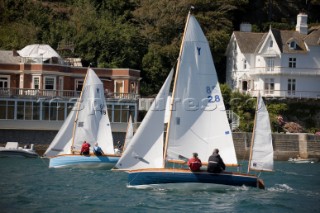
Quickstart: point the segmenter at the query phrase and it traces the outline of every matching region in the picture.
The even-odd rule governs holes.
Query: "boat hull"
[[[209,173],[205,171],[195,172],[191,172],[190,170],[178,169],[159,169],[153,170],[147,169],[144,170],[129,171],[128,180],[128,186],[137,186],[159,184],[169,184],[192,183],[215,184],[221,185],[238,186],[242,186],[257,187],[263,189],[264,187],[263,181],[253,175],[244,174],[238,173],[227,172],[219,173]]]
[[[20,150],[0,150],[0,157],[13,157],[30,158],[37,158],[38,156],[38,154],[32,151]]]
[[[49,159],[49,168],[76,168],[97,169],[109,169],[113,168],[115,164],[116,164],[120,157],[121,156],[96,156],[90,155],[92,156],[74,155],[60,155],[62,156],[57,156]]]

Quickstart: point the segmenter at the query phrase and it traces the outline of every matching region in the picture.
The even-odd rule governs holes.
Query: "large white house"
[[[320,98],[320,26],[314,27],[308,29],[306,14],[300,13],[297,17],[296,31],[280,30],[270,28],[268,32],[264,33],[257,33],[251,32],[251,24],[242,24],[239,31],[235,31],[232,35],[226,51],[227,61],[226,77],[227,83],[233,90],[249,93],[255,97],[259,91],[262,96],[281,97],[316,98]]]

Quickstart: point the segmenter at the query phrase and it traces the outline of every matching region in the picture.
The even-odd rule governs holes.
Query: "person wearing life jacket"
[[[84,141],[82,145],[80,155],[89,155],[90,151],[90,147],[91,145],[85,141]]]
[[[214,149],[213,154],[209,157],[208,162],[208,164],[207,171],[213,173],[219,173],[225,170],[226,168],[225,164],[224,164],[223,160],[220,156],[219,153],[219,149]]]
[[[187,162],[189,167],[191,171],[200,171],[200,167],[202,166],[202,162],[201,161],[198,157],[198,154],[197,153],[193,153],[193,157],[188,160],[188,162]]]

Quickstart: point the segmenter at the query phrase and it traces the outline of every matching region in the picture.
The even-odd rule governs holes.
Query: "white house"
[[[307,15],[300,13],[297,17],[296,31],[280,30],[270,28],[268,32],[264,33],[257,33],[251,32],[251,24],[242,24],[239,31],[235,31],[232,35],[226,51],[227,61],[226,77],[227,83],[233,90],[249,93],[255,96],[260,92],[263,96],[280,97],[320,98],[320,26],[315,27],[308,29],[307,20]]]

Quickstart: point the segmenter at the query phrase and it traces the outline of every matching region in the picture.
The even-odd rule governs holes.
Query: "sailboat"
[[[71,167],[90,168],[102,168],[111,169],[116,163],[119,160],[120,156],[115,154],[112,133],[105,100],[103,84],[99,78],[93,70],[89,68],[86,75],[80,98],[73,109],[70,113],[52,142],[44,154],[44,157],[49,158],[49,168]],[[91,145],[90,155],[81,155],[80,152],[82,144],[85,141]],[[102,156],[95,156],[92,152],[92,148],[96,142],[102,149],[104,153]]]
[[[208,41],[195,17],[189,12],[187,19],[179,55],[173,86],[172,95],[169,90],[173,76],[173,69],[169,74],[164,84],[155,99],[140,126],[116,165],[115,169],[128,172],[128,186],[133,187],[190,183],[213,184],[239,186],[247,186],[264,188],[264,182],[255,175],[234,172],[208,173],[204,168],[198,172],[191,172],[185,165],[187,160],[195,151],[205,166],[214,148],[218,148],[226,166],[238,166],[234,144],[221,92]],[[171,100],[168,119],[166,119],[166,111],[167,100]],[[167,127],[165,132],[164,123],[168,120]]]

